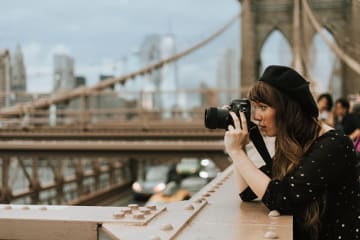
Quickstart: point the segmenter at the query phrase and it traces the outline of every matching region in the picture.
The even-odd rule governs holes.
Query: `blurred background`
[[[359,1],[237,1],[233,0],[219,1],[128,0],[88,1],[81,0],[56,2],[40,0],[30,1],[13,0],[1,2],[0,29],[0,87],[1,203],[109,205],[160,203],[189,199],[230,164],[222,149],[223,130],[206,130],[203,121],[205,107],[226,105],[234,98],[246,97],[246,91],[268,65],[279,64],[292,66],[305,75],[310,82],[314,98],[325,92],[331,94],[334,100],[344,96],[354,105],[359,99],[359,50]]]

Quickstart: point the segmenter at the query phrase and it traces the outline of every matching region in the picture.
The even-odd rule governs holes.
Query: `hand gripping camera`
[[[233,111],[240,119],[239,113],[240,111],[245,113],[247,124],[251,141],[254,143],[255,147],[267,165],[271,168],[272,166],[272,160],[270,155],[265,144],[262,136],[256,124],[250,121],[251,109],[250,101],[246,99],[236,99],[231,101],[229,109],[218,108],[216,107],[212,107],[205,109],[205,115],[204,120],[206,128],[211,129],[227,129],[229,125],[234,125],[233,119],[229,113],[229,111]]]
[[[251,108],[250,101],[246,99],[236,99],[231,101],[230,105],[230,109],[226,109],[213,107],[207,108],[205,111],[205,126],[210,129],[227,129],[229,125],[233,125],[234,126],[233,120],[229,112],[230,111],[234,112],[240,119],[239,111],[244,112],[245,114],[248,127],[249,127],[250,119]]]

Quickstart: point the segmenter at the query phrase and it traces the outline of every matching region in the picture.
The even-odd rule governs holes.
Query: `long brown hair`
[[[321,128],[320,123],[316,118],[310,117],[306,110],[302,109],[299,103],[294,100],[289,96],[284,95],[279,91],[268,84],[261,81],[258,81],[250,91],[248,96],[251,101],[264,103],[276,109],[276,128],[277,128],[275,144],[275,154],[273,158],[272,174],[272,178],[281,180],[284,176],[295,168],[318,136],[319,132]],[[319,226],[319,208],[319,204],[316,202],[312,202],[308,206],[305,212],[305,220],[306,224]],[[319,231],[317,226],[316,229],[312,229],[312,231]]]

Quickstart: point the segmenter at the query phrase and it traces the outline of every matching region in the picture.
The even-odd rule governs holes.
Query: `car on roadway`
[[[174,165],[158,165],[156,166],[150,166],[146,168],[145,172],[144,177],[139,177],[137,181],[132,184],[132,190],[133,196],[135,200],[146,200],[153,194],[161,192],[165,189],[167,185],[172,179],[176,178],[176,173]]]
[[[187,200],[191,198],[192,194],[191,192],[185,189],[180,188],[180,185],[174,181],[168,183],[164,191],[153,194],[149,199],[146,204],[147,205],[161,205],[167,203],[180,201],[185,200]]]

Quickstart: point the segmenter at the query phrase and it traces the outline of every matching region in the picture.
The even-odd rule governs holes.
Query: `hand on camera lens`
[[[224,140],[225,146],[225,150],[229,153],[230,153],[234,151],[238,151],[245,148],[245,147],[249,142],[249,137],[246,120],[245,114],[242,112],[240,112],[240,120],[236,115],[236,114],[232,112],[230,112],[231,117],[233,118],[234,126],[230,125],[229,124],[228,130],[225,134]]]

